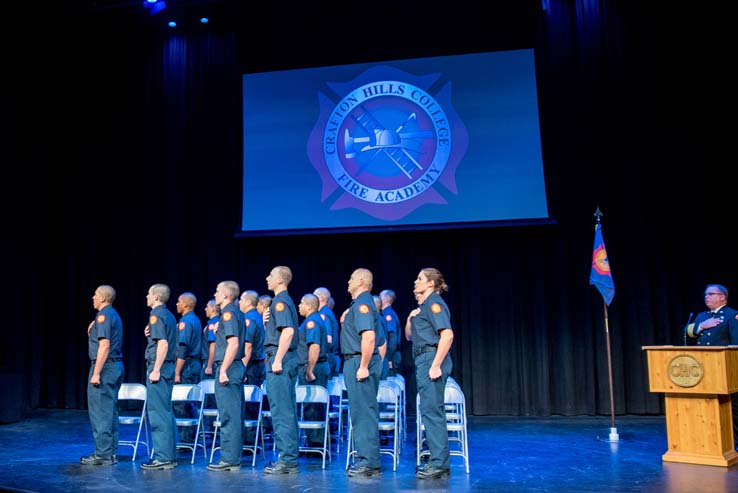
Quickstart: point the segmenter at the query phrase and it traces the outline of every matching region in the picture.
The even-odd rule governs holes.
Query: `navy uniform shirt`
[[[181,359],[196,358],[200,358],[200,354],[202,343],[202,327],[200,319],[193,312],[189,312],[182,316],[178,325],[178,333],[179,331],[178,341],[177,358]]]
[[[297,331],[299,327],[297,313],[294,303],[286,290],[276,295],[273,299],[270,309],[270,319],[265,325],[265,347],[275,349],[278,347],[282,328],[287,327],[292,327],[295,332],[288,350],[293,351],[297,348],[298,340]]]
[[[378,317],[378,329],[376,335],[376,347],[384,345],[387,340],[387,328],[386,323],[384,319],[378,311],[379,316]]]
[[[252,345],[250,360],[259,360],[263,361],[265,357],[264,345],[265,333],[262,316],[259,314],[257,309],[253,308],[244,314],[245,320],[245,341],[251,343]]]
[[[715,314],[709,311],[702,312],[698,314],[694,322],[695,328],[701,323],[711,318],[720,318],[722,322],[713,328],[705,329],[698,335],[696,344],[699,346],[719,346],[738,345],[738,321],[735,317],[738,312],[734,309],[725,306],[717,310]]]
[[[332,337],[332,341],[329,345],[329,352],[334,353],[338,352],[339,344],[339,324],[333,311],[325,304],[323,307],[319,309],[319,313],[324,316],[324,319],[326,323],[326,329]]]
[[[327,343],[327,333],[324,320],[319,312],[312,312],[303,322],[298,329],[299,339],[299,343],[297,349],[298,359],[300,364],[307,364],[309,349],[312,344],[318,344],[320,348],[318,358],[325,358],[327,353],[328,344]]]
[[[145,355],[147,362],[156,362],[157,342],[160,339],[165,339],[168,343],[168,350],[164,361],[175,361],[178,344],[178,335],[176,319],[170,311],[162,304],[152,309],[149,318],[149,324],[150,334],[147,338],[148,343],[146,349]]]
[[[209,353],[210,343],[216,343],[216,333],[214,329],[219,321],[221,316],[217,316],[209,319],[206,326],[203,330],[200,358],[206,362],[209,358]]]
[[[217,331],[216,337],[214,361],[219,363],[223,362],[228,344],[227,338],[232,337],[237,337],[237,351],[233,361],[243,359],[244,353],[245,322],[243,313],[234,301],[222,308],[219,324]]]
[[[88,351],[90,360],[96,360],[99,346],[99,339],[104,338],[109,340],[110,344],[108,358],[122,358],[122,344],[123,330],[122,321],[119,315],[112,305],[107,305],[98,311],[89,334]]]
[[[418,349],[427,346],[437,346],[440,337],[439,330],[443,329],[447,329],[451,330],[450,313],[448,307],[443,299],[438,293],[434,292],[428,296],[424,302],[420,305],[420,313],[411,319],[412,329],[412,337],[413,349]]]
[[[374,330],[376,340],[375,345],[379,345],[379,323],[380,316],[376,308],[373,297],[367,290],[358,296],[351,304],[345,318],[341,333],[341,352],[345,355],[356,354],[361,353],[361,333],[367,330]]]
[[[387,349],[395,350],[399,349],[400,341],[399,336],[400,332],[400,328],[399,319],[395,311],[391,306],[386,306],[382,311],[382,317],[385,322],[388,340],[390,333],[394,333],[394,341],[395,343],[393,348],[389,348]]]

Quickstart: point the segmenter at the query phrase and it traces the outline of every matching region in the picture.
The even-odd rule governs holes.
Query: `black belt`
[[[164,363],[175,363],[175,360],[165,360]],[[155,364],[156,360],[147,360],[147,365],[148,363]]]
[[[251,359],[250,358],[249,363],[257,363],[262,362],[264,361],[263,357],[262,359],[260,359],[256,358],[258,359]]]
[[[118,362],[122,361],[122,358],[120,357],[116,357],[118,358],[108,358],[106,359],[106,363],[109,362]],[[91,364],[95,364],[96,363],[96,359],[92,359],[94,360],[91,360]]]
[[[357,357],[361,357],[362,355],[362,353],[352,353],[348,354],[344,354],[343,356],[345,360],[347,359],[351,359]],[[379,353],[376,352],[372,353],[372,356],[379,355],[377,354]]]
[[[325,361],[327,361],[327,357],[320,357],[317,359],[317,363],[327,362]]]
[[[437,348],[437,346],[422,346],[424,347],[417,348],[413,348],[413,355],[416,357],[421,354],[431,352],[435,352]]]
[[[270,358],[276,354],[276,350],[274,351],[268,351],[266,352],[266,356]],[[293,352],[296,350],[294,349],[290,349],[286,352]]]

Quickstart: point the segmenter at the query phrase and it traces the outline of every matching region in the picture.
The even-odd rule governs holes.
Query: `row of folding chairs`
[[[321,455],[323,468],[325,468],[326,459],[331,460],[331,455],[329,434],[330,408],[330,397],[326,388],[318,385],[296,385],[295,390],[298,419],[298,429],[300,430],[299,451],[305,453],[316,453]],[[252,385],[244,385],[244,398],[246,403],[253,403],[258,409],[255,419],[244,419],[244,428],[254,429],[254,442],[250,444],[244,444],[243,450],[252,453],[252,466],[254,466],[258,452],[265,456],[265,421],[271,417],[271,412],[263,407],[268,400],[266,381],[259,387]],[[219,450],[218,439],[218,434],[221,424],[218,419],[216,410],[209,462],[213,462],[215,451]],[[323,430],[322,446],[314,446],[307,442],[306,433],[310,430]],[[312,406],[315,412],[306,412],[309,406]]]
[[[136,460],[139,444],[145,444],[147,452],[147,457],[153,457],[154,451],[150,444],[150,434],[147,415],[147,389],[145,385],[138,383],[123,383],[118,391],[119,413],[119,424],[137,426],[135,438],[119,440],[119,446],[129,446],[133,448],[132,462]],[[205,438],[201,430],[203,406],[205,396],[205,392],[199,384],[174,384],[172,392],[172,404],[181,403],[192,403],[197,411],[195,417],[176,417],[176,426],[181,427],[190,427],[195,429],[195,443],[177,443],[177,448],[186,448],[192,451],[191,462],[194,463],[197,448],[201,446],[205,457]],[[203,443],[199,443],[201,437]]]
[[[326,459],[331,460],[331,441],[335,441],[338,454],[345,434],[349,436],[347,443],[351,443],[350,419],[345,385],[342,374],[329,380],[328,389],[312,385],[296,386],[296,392],[301,440],[300,452],[318,452],[322,457],[324,468]],[[207,437],[211,437],[209,462],[213,462],[215,452],[220,448],[217,444],[220,425],[217,408],[205,407],[207,395],[214,395],[214,379],[206,379],[197,384],[177,384],[173,386],[172,402],[191,402],[197,411],[194,417],[176,417],[177,426],[194,428],[195,443],[177,443],[178,448],[188,448],[192,453],[190,462],[194,463],[197,449],[202,447],[203,455],[207,461]],[[380,430],[391,439],[391,447],[383,447],[382,453],[393,456],[394,470],[399,462],[399,455],[406,436],[406,415],[404,379],[399,375],[380,382],[381,390],[378,394],[378,402],[381,402]],[[121,440],[119,444],[132,446],[134,462],[140,443],[146,446],[148,456],[153,457],[154,451],[150,448],[148,423],[146,415],[146,385],[134,383],[123,383],[119,393],[119,402],[140,401],[137,413],[119,413],[119,423],[127,425],[137,425],[136,438],[129,440]],[[262,405],[268,401],[265,382],[261,387],[244,384],[244,401],[254,403],[258,408],[257,419],[246,419],[243,427],[255,429],[255,443],[244,445],[244,450],[252,453],[252,465],[255,465],[256,456],[259,451],[265,456],[265,431],[264,421],[270,417],[270,411]],[[324,433],[323,447],[310,446],[304,443],[304,430],[322,429]],[[319,404],[326,412],[325,419],[305,419],[304,409],[307,404]],[[349,444],[347,463],[355,452]],[[330,433],[331,421],[335,422],[335,433]],[[213,422],[206,424],[209,417]]]

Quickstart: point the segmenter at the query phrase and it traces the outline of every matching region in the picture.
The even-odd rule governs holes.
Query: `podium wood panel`
[[[734,448],[732,424],[732,407],[730,394],[738,392],[738,348],[711,347],[644,346],[648,360],[650,391],[665,393],[667,433],[669,450],[661,457],[665,461],[729,467],[738,462],[738,454]]]

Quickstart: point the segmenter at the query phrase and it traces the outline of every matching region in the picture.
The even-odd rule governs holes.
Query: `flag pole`
[[[609,384],[611,419],[611,425],[609,437],[609,441],[619,441],[619,435],[617,431],[615,420],[615,410],[614,401],[613,380],[612,366],[611,349],[608,316],[608,308],[603,299],[604,313],[604,319],[606,338],[608,369]]]
[[[614,389],[613,383],[612,362],[609,327],[608,306],[603,296],[604,322],[606,340],[608,371],[609,392],[610,400],[611,424],[608,440],[604,441],[613,442],[619,442],[619,436],[616,425],[615,420]],[[600,226],[602,213],[598,206],[594,215],[596,218],[597,223],[595,227],[595,231]]]

